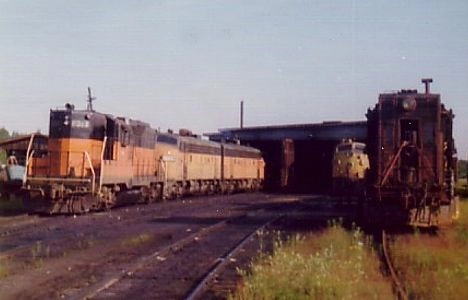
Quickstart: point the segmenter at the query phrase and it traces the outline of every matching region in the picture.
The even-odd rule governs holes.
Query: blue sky
[[[422,77],[434,77],[432,90],[441,94],[446,105],[456,113],[455,134],[460,157],[467,158],[468,140],[466,135],[468,108],[466,96],[468,88],[468,1],[406,1],[400,0],[324,1],[253,1],[160,1],[84,0],[78,1],[0,0],[0,99],[3,111],[0,115],[0,127],[22,132],[41,130],[47,132],[49,110],[69,102],[84,108],[88,85],[92,87],[96,97],[95,108],[100,111],[147,121],[155,128],[168,129],[189,128],[198,133],[215,131],[219,128],[239,126],[239,101],[245,100],[245,126],[305,123],[339,120],[364,120],[367,108],[375,105],[379,93],[408,88],[423,90]]]

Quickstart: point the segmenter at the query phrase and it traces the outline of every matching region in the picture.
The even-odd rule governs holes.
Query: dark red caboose
[[[454,189],[457,159],[452,130],[454,114],[441,103],[440,95],[431,93],[429,84],[433,79],[422,79],[426,86],[425,93],[419,93],[415,90],[402,90],[396,93],[389,93],[381,94],[375,108],[367,111],[368,133],[367,150],[370,161],[370,169],[367,180],[368,184],[366,206],[381,209],[384,213],[384,220],[393,221],[419,226],[437,226],[449,222],[457,214],[456,199],[454,195]]]

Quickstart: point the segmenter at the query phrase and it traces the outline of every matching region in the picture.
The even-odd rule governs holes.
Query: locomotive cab
[[[49,151],[50,167],[46,176],[51,177],[55,177],[82,178],[91,177],[94,171],[99,168],[105,133],[106,119],[104,115],[90,111],[80,111],[68,108],[65,110],[59,110],[51,111],[50,116],[49,141],[48,146]]]
[[[353,141],[349,139],[345,139],[336,146],[332,164],[332,193],[337,196],[345,196],[349,199],[353,197],[360,197],[364,191],[365,176],[369,168],[369,160],[365,150],[366,145],[363,143]]]
[[[85,206],[85,196],[96,194],[99,181],[103,149],[105,141],[106,129],[106,116],[91,110],[75,110],[73,105],[67,104],[64,109],[51,110],[50,115],[48,147],[47,155],[38,158],[32,152],[27,163],[27,172],[23,187],[27,195],[25,205],[30,211],[59,212],[64,207],[67,212],[81,212],[89,209],[96,204],[90,198]]]

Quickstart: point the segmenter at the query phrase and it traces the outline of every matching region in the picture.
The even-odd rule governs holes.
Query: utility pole
[[[243,121],[244,117],[244,102],[243,99],[240,103],[240,127],[242,130],[243,126],[244,120]]]
[[[88,98],[87,102],[88,100],[87,110],[90,111],[94,111],[93,108],[92,103],[96,98],[97,97],[92,97],[91,89],[92,88],[88,87]]]

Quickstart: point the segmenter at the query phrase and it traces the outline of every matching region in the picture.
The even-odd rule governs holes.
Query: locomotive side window
[[[177,138],[170,136],[161,134],[157,136],[157,142],[173,145],[177,145]]]

